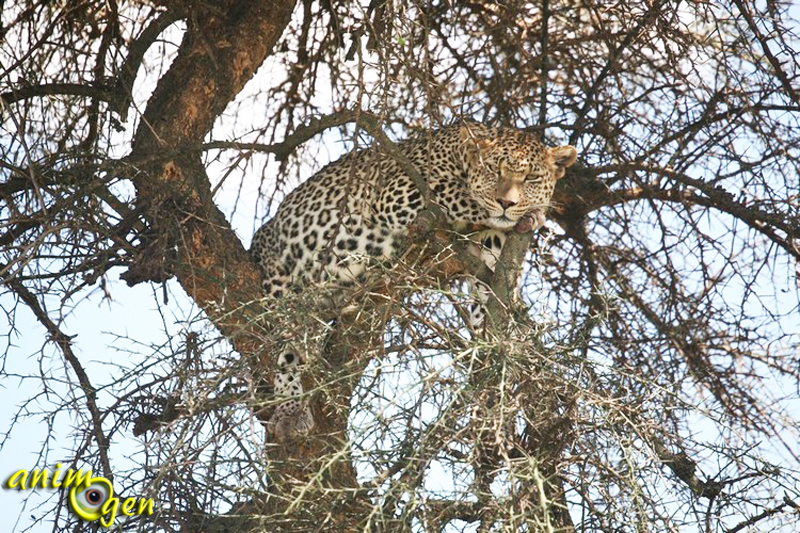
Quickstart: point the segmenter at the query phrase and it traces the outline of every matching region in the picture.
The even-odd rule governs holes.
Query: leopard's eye
[[[543,177],[541,174],[528,174],[525,179],[525,183],[537,183],[542,181]]]

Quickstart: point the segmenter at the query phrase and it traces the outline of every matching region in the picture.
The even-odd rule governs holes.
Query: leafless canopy
[[[156,514],[117,521],[125,531],[690,531],[798,530],[800,503],[798,447],[800,203],[800,8],[783,1],[721,0],[353,1],[25,0],[5,3],[0,20],[0,262],[4,290],[0,302],[7,318],[2,376],[18,407],[0,443],[4,449],[26,436],[15,429],[31,420],[47,422],[38,467],[61,462],[113,479],[115,491],[155,498]],[[459,275],[471,266],[433,215],[414,228],[406,257],[351,295],[345,310],[325,308],[326,286],[266,307],[259,300],[258,272],[239,236],[250,236],[294,185],[340,153],[374,141],[396,157],[395,141],[463,118],[530,129],[552,144],[568,141],[579,148],[579,162],[558,185],[546,230],[512,238],[496,273],[486,278],[496,292],[485,333],[471,337],[462,325]],[[260,424],[273,406],[266,390],[279,336],[312,331],[327,323],[324,338],[306,339],[321,355],[306,369],[319,428],[305,441],[282,447],[270,441]],[[100,338],[97,295],[134,323],[138,314],[157,306],[164,328],[144,337],[105,338],[108,355],[84,353],[73,331]],[[92,529],[74,518],[57,492],[49,501],[23,512],[17,528]],[[514,278],[523,269],[522,303],[513,298]]]

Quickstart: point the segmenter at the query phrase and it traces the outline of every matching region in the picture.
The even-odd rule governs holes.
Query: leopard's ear
[[[459,136],[464,152],[469,163],[478,163],[481,158],[481,152],[491,148],[495,145],[495,141],[490,138],[482,137],[478,131],[470,127],[470,125],[465,123],[460,126],[459,131]]]
[[[556,166],[560,168],[565,169],[571,166],[576,162],[577,156],[577,151],[572,145],[564,145],[554,148],[550,148],[549,152]]]

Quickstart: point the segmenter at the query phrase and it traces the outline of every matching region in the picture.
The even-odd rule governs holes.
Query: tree
[[[30,371],[37,384],[21,390],[32,399],[42,388],[54,395],[44,419],[67,413],[76,421],[71,464],[92,466],[124,493],[153,496],[157,513],[123,522],[125,530],[242,531],[312,530],[457,531],[731,531],[798,525],[797,473],[798,309],[800,107],[796,8],[779,2],[553,1],[525,2],[319,2],[87,0],[63,3],[29,0],[2,9],[0,82],[3,305],[10,323],[4,363],[13,362],[16,312],[27,307],[49,334],[40,359],[51,363]],[[423,133],[459,117],[527,128],[551,143],[567,140],[579,148],[579,162],[556,189],[547,230],[511,238],[495,274],[479,273],[494,289],[485,333],[469,336],[459,316],[465,301],[455,280],[473,265],[434,213],[415,224],[405,258],[349,295],[344,309],[326,306],[326,286],[266,308],[259,298],[258,272],[231,223],[239,201],[258,185],[259,209],[243,214],[251,221],[270,212],[294,183],[340,152],[372,142],[403,162],[393,140]],[[69,314],[94,287],[113,297],[120,278],[131,286],[164,288],[153,296],[164,309],[182,308],[179,336],[101,371],[74,351]],[[269,441],[250,415],[266,421],[273,406],[268,387],[279,337],[319,331],[305,340],[322,354],[306,371],[317,428],[308,439],[285,445]],[[56,497],[53,529],[81,528]],[[115,452],[119,442],[138,447],[131,468]],[[515,279],[523,268],[522,303],[514,297]]]

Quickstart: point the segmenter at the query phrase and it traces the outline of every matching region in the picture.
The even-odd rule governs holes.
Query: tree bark
[[[138,265],[126,274],[129,283],[176,276],[178,282],[240,354],[253,361],[255,375],[271,374],[273,354],[264,349],[259,321],[261,288],[259,271],[223,214],[214,204],[209,180],[197,151],[179,152],[181,148],[199,146],[219,115],[236,96],[266,58],[288,24],[295,2],[233,0],[191,8],[184,39],[170,68],[161,79],[146,108],[128,158],[139,206],[143,209],[151,237],[142,247]],[[325,418],[317,432],[325,437],[284,448],[269,446],[267,452],[274,492],[262,501],[256,499],[230,516],[205,522],[202,528],[279,531],[284,520],[292,531],[303,523],[304,510],[295,510],[291,521],[287,515],[299,490],[311,491],[304,499],[321,497],[325,488],[357,488],[357,480],[348,456],[325,470],[316,461],[346,446],[346,413],[334,413]],[[338,505],[339,512],[349,511],[349,505]],[[322,472],[324,479],[318,483],[313,476]]]
[[[255,306],[242,304],[256,299],[260,293],[259,272],[225,217],[213,203],[210,182],[197,152],[159,159],[160,154],[174,154],[181,147],[199,145],[219,115],[235,98],[269,54],[289,22],[295,2],[230,0],[211,4],[195,4],[188,11],[187,29],[174,62],[159,82],[143,114],[128,160],[135,169],[131,176],[137,192],[137,201],[156,235],[166,239],[161,255],[169,259],[164,266],[170,269],[189,296],[193,298],[240,353],[253,354],[259,351],[258,333],[253,331]]]

